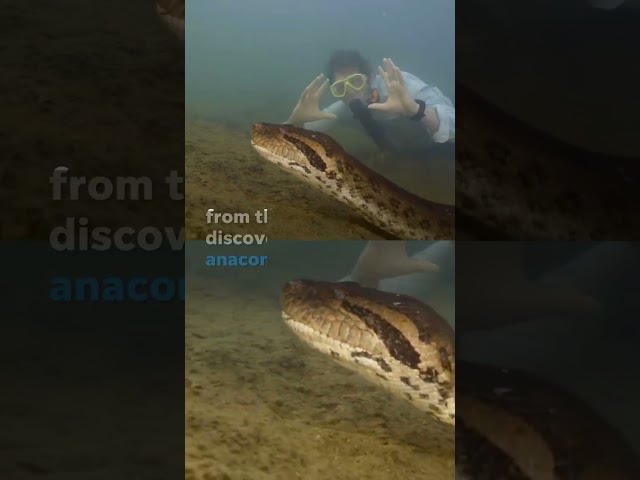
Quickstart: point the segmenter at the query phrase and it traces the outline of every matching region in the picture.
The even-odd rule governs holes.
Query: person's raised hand
[[[294,109],[287,123],[292,124],[296,126],[303,127],[306,122],[326,119],[331,120],[335,120],[337,115],[321,110],[319,106],[319,100],[326,90],[329,84],[329,80],[322,74],[314,79],[305,89],[302,93],[299,100]]]
[[[411,117],[417,113],[419,106],[411,96],[406,86],[404,78],[400,69],[388,58],[384,58],[383,63],[384,67],[378,67],[378,71],[385,83],[388,94],[387,100],[383,103],[373,103],[369,105],[369,109],[390,112],[399,115]]]

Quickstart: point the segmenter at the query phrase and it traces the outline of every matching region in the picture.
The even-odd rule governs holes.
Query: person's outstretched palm
[[[301,95],[299,100],[291,115],[288,123],[301,127],[307,122],[325,119],[334,120],[337,115],[321,110],[319,106],[319,100],[328,87],[329,81],[322,73],[312,81],[305,89]]]
[[[407,89],[403,75],[399,68],[395,66],[391,59],[385,58],[383,61],[384,68],[378,67],[379,73],[383,79],[387,88],[388,94],[388,99],[383,103],[374,103],[369,105],[369,109],[389,112],[404,116],[413,116],[417,110],[417,105]]]

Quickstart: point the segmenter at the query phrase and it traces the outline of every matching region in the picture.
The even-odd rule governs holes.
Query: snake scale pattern
[[[456,479],[461,480],[632,480],[640,478],[640,463],[626,442],[582,402],[559,389],[525,373],[461,361],[456,375],[455,340],[453,331],[444,318],[428,306],[408,296],[383,292],[350,282],[331,283],[297,279],[285,285],[282,291],[282,315],[287,325],[306,343],[426,412],[432,419],[429,434],[442,439],[443,455],[455,439],[455,452],[450,449],[448,455],[455,455],[456,471],[441,469],[432,480]]]
[[[443,469],[432,480],[537,480],[636,480],[640,478],[640,461],[625,441],[578,399],[527,374],[462,362],[456,377],[455,343],[452,328],[433,309],[409,297],[368,289],[353,283],[331,283],[300,280],[288,283],[282,293],[283,319],[302,340],[419,408],[430,418],[430,433],[441,440],[443,455],[455,455],[456,472]],[[567,176],[578,170],[561,162],[568,152],[531,136],[525,128],[513,132],[513,122],[468,92],[464,103],[476,117],[458,128],[475,133],[480,149],[472,150],[472,137],[457,162],[459,202],[463,211],[513,236],[568,238],[601,238],[630,232],[620,215],[620,204],[606,212],[617,212],[604,223],[601,212],[593,200],[583,196],[558,196],[562,212],[548,216],[550,206],[536,204],[531,199],[536,197],[536,180],[502,168],[515,150],[514,161],[525,156],[541,183],[549,169],[558,168]],[[347,156],[331,138],[300,129],[262,124],[254,127],[254,147],[264,156],[349,204],[381,229],[404,239],[453,238],[454,210],[411,195]],[[158,0],[156,12],[176,36],[184,42],[185,22],[185,0]],[[505,209],[504,193],[495,193],[495,181],[507,185],[516,178],[522,189],[514,210]],[[491,125],[513,140],[495,140],[495,132],[479,130],[474,126]],[[576,220],[587,206],[594,207],[586,227]],[[511,222],[516,214],[538,212],[525,223]],[[559,162],[538,163],[534,157],[547,158],[551,153]],[[623,187],[617,176],[610,190],[613,195]],[[602,185],[592,174],[587,181]]]
[[[640,196],[628,194],[640,187],[640,162],[634,159],[596,154],[563,143],[511,117],[469,89],[456,84],[456,105],[461,108],[457,126],[456,167],[456,207],[432,202],[408,192],[368,167],[349,154],[329,135],[287,125],[255,124],[252,131],[252,146],[262,157],[349,206],[372,224],[396,238],[418,240],[453,239],[456,227],[472,238],[527,240],[597,240],[634,239],[640,237],[639,223],[629,221],[640,208]]]
[[[454,207],[429,201],[403,189],[347,153],[339,144],[328,135],[288,125],[262,124],[254,125],[251,139],[254,149],[264,158],[353,208],[371,223],[389,234],[401,239],[452,239],[454,235]]]

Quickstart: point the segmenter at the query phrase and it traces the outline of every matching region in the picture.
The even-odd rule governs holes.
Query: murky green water
[[[349,273],[367,242],[270,242],[266,247],[216,248],[193,242],[187,244],[186,367],[186,478],[273,479],[360,479],[365,471],[371,479],[408,478],[432,478],[430,473],[443,465],[453,473],[453,455],[434,455],[436,444],[426,433],[426,416],[409,404],[395,398],[334,362],[331,358],[309,348],[298,340],[282,321],[279,301],[280,289],[285,282],[297,278],[337,281]],[[454,297],[451,281],[425,277],[421,296],[444,315],[454,315]],[[268,255],[268,266],[264,268],[206,268],[202,266],[206,255],[235,255]],[[429,242],[410,242],[409,251],[413,253],[429,246]]]

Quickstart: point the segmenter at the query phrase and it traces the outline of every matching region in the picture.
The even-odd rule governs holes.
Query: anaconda
[[[370,222],[392,236],[402,239],[452,239],[454,235],[454,207],[430,201],[405,190],[370,168],[348,153],[329,135],[292,126],[261,123],[253,126],[251,142],[255,150],[265,159],[292,173],[302,180],[318,188],[340,201],[350,206]]]
[[[640,165],[634,159],[598,154],[568,145],[513,118],[465,87],[457,84],[456,105],[461,110],[457,123],[458,135],[456,153],[456,207],[445,205],[432,202],[406,191],[353,157],[328,135],[287,125],[255,124],[252,131],[252,145],[261,156],[351,207],[373,224],[397,238],[406,239],[453,239],[455,216],[459,221],[458,227],[470,236],[491,239],[556,239],[560,240],[637,238],[640,234],[637,224],[628,220],[640,207],[640,197],[628,194],[638,184]]]
[[[456,479],[477,480],[491,479],[518,480],[632,480],[640,478],[640,462],[626,442],[579,399],[527,373],[507,370],[468,362],[459,362],[456,375],[455,343],[453,329],[434,309],[408,296],[383,292],[350,282],[332,283],[297,279],[285,285],[282,291],[282,314],[285,321],[297,335],[312,347],[331,356],[339,362],[415,405],[431,417],[430,433],[442,439],[443,455],[454,455],[452,447],[455,432],[455,472],[443,466],[432,480]]]

